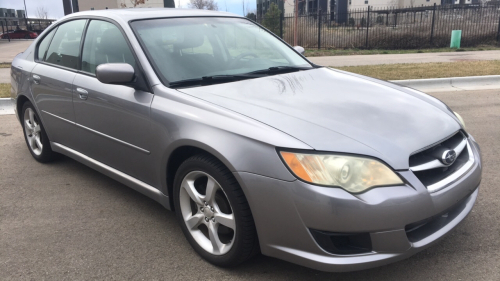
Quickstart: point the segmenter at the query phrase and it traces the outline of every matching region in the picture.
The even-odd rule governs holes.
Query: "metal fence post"
[[[497,34],[496,41],[499,42],[500,40],[500,19],[499,17],[499,21]]]
[[[366,31],[366,42],[365,47],[368,48],[369,46],[369,33],[370,17],[370,6],[368,6],[367,14]]]
[[[319,8],[318,13],[318,50],[321,49],[321,11]]]
[[[430,43],[432,46],[433,42],[434,31],[435,21],[435,17],[436,7],[436,3],[434,3],[433,12],[432,21],[431,30]]]
[[[283,38],[283,15],[284,17],[283,12],[281,12],[280,15],[280,38],[284,39]]]

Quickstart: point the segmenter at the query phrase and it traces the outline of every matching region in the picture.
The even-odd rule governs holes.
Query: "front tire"
[[[30,102],[24,102],[21,113],[23,130],[26,143],[31,154],[37,161],[43,163],[51,161],[55,158],[55,153],[51,149],[49,140],[40,119],[33,106]]]
[[[231,172],[219,161],[209,155],[201,154],[192,157],[183,162],[176,173],[174,185],[174,202],[177,218],[188,241],[197,253],[212,264],[225,267],[237,265],[249,259],[259,251],[257,236],[252,215],[247,201],[239,185]]]

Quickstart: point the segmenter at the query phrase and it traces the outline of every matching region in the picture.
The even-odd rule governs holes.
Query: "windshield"
[[[143,20],[132,22],[131,25],[156,72],[167,86],[177,84],[181,81],[211,78],[215,76],[224,76],[239,75],[251,73],[258,71],[278,68],[283,69],[307,69],[313,67],[306,60],[268,32],[248,20],[235,18],[197,17],[195,18],[174,18]],[[264,74],[269,75],[280,73],[275,71]],[[229,81],[222,79],[220,83]]]

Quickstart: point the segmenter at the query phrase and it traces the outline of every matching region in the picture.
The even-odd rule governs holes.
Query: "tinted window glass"
[[[98,65],[106,63],[126,63],[131,64],[135,69],[135,60],[131,51],[124,37],[119,29],[113,24],[108,22],[96,20],[92,20],[89,25],[85,38],[82,56],[82,70],[91,73],[95,74],[95,70]]]
[[[56,27],[55,29],[51,31],[48,35],[43,38],[39,45],[38,50],[37,57],[39,60],[43,60],[44,57],[48,47],[54,34],[57,29]]]
[[[78,58],[80,43],[86,20],[74,20],[60,25],[56,32],[48,50],[45,61],[51,63],[75,69],[77,69]]]

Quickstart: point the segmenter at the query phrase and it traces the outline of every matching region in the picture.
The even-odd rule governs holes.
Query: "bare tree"
[[[141,4],[145,4],[146,1],[149,1],[147,0],[129,0],[131,6],[135,8],[137,6]],[[120,5],[122,8],[126,8],[128,6],[125,3],[121,3]]]
[[[47,19],[48,17],[48,13],[43,6],[37,8],[36,13],[37,18],[43,19]]]
[[[218,4],[212,0],[190,0],[190,2],[189,7],[191,8],[209,10],[213,10],[217,11],[218,9]]]

